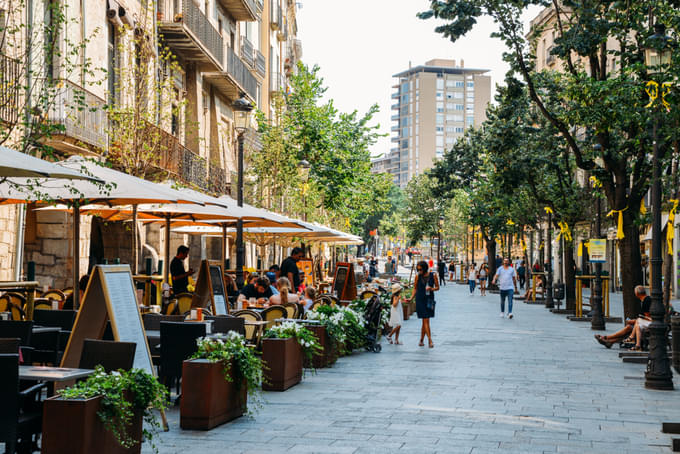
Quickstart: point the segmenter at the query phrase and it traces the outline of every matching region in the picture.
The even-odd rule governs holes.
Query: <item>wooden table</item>
[[[94,370],[88,369],[68,368],[41,366],[19,365],[19,376],[20,380],[48,382],[48,397],[54,395],[54,383],[70,381],[86,377],[94,373]]]
[[[0,290],[5,291],[18,291],[26,293],[26,320],[32,320],[33,318],[34,303],[36,294],[36,289],[40,287],[39,281],[2,281],[0,284]]]

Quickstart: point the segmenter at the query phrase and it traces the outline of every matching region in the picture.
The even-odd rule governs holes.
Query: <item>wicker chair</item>
[[[52,304],[51,300],[44,298],[36,298],[34,301],[34,310],[52,310]]]
[[[262,311],[261,314],[263,320],[268,322],[265,329],[269,329],[277,324],[276,319],[287,318],[287,310],[283,306],[279,305],[275,305],[268,308]]]
[[[106,372],[116,371],[120,369],[129,370],[133,367],[135,354],[137,345],[133,342],[123,342],[85,339],[83,345],[79,366],[82,369],[93,369],[99,365],[103,366]]]
[[[52,289],[45,292],[40,296],[43,298],[50,299],[58,301],[62,304],[64,302],[66,298],[66,294],[62,291],[57,289]]]
[[[259,312],[250,310],[240,310],[232,313],[233,317],[238,317],[244,319],[244,321],[263,321],[261,314]],[[259,345],[259,340],[258,335],[260,331],[257,326],[249,325],[244,325],[245,333],[245,337],[247,341],[255,345]]]
[[[281,305],[286,311],[287,313],[287,318],[291,319],[295,319],[299,318],[299,306],[295,303],[285,303]]]
[[[364,290],[360,295],[359,297],[364,300],[367,300],[374,296],[377,296],[377,293],[373,291],[369,290]]]
[[[0,312],[11,312],[13,320],[18,321],[25,319],[25,314],[23,308],[25,304],[25,299],[23,295],[17,293],[9,292],[0,296]]]
[[[190,293],[182,293],[177,295],[176,296],[178,308],[178,313],[183,314],[191,310],[191,304],[194,296]]]
[[[318,299],[314,301],[307,312],[313,311],[318,307],[324,304],[323,300],[319,299]]]

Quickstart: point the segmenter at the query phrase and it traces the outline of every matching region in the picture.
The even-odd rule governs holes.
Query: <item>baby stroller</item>
[[[378,296],[372,296],[366,304],[365,313],[364,311],[365,326],[367,331],[366,340],[366,350],[371,351],[376,353],[380,352],[382,348],[379,342],[382,333],[381,320],[381,313],[382,307],[380,299]]]

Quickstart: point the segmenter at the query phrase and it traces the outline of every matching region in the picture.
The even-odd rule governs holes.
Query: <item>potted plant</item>
[[[324,324],[321,323],[317,324],[309,324],[305,326],[315,337],[320,348],[319,352],[315,352],[311,360],[305,358],[305,367],[315,369],[327,367],[333,364],[337,359],[337,353],[334,340],[328,333]]]
[[[207,430],[239,417],[247,412],[248,393],[254,402],[258,403],[258,393],[262,377],[262,362],[246,344],[245,338],[239,333],[231,331],[226,334],[209,338],[201,338],[197,339],[198,349],[191,359],[183,361],[182,384],[182,396],[180,406],[180,428]]]
[[[268,330],[264,335],[262,343],[262,358],[265,366],[264,373],[263,389],[268,390],[283,391],[293,386],[301,381],[303,369],[303,355],[311,362],[315,353],[319,352],[321,348],[314,334],[302,325],[294,322],[287,321]]]
[[[318,307],[313,311],[307,313],[308,319],[317,320],[324,324],[326,330],[334,341],[337,348],[337,352],[341,356],[351,353],[356,348],[360,348],[365,345],[366,333],[363,316],[360,312],[362,303],[356,303],[360,305],[351,305],[347,307],[330,306],[324,305]]]
[[[155,377],[140,369],[107,373],[98,365],[93,375],[71,387],[58,391],[57,395],[45,401],[43,411],[42,453],[67,453],[71,454],[88,453],[108,454],[121,453],[140,453],[142,442],[147,441],[152,443],[160,425],[153,410],[163,410],[167,407],[168,391]],[[149,429],[143,428],[143,422],[147,423]],[[69,424],[66,431],[64,423]]]

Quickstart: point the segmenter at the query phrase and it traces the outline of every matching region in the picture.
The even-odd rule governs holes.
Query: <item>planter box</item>
[[[65,453],[74,454],[129,454],[141,452],[142,427],[143,411],[136,411],[131,424],[128,428],[128,433],[135,440],[140,440],[131,448],[127,449],[119,445],[113,434],[107,430],[97,413],[100,409],[101,396],[88,399],[71,400],[54,397],[45,400],[43,407],[42,438],[42,446],[41,453],[46,454],[61,454]]]
[[[265,379],[262,385],[263,390],[283,391],[295,385],[301,381],[302,377],[302,372],[303,358],[302,349],[295,338],[277,339],[262,339],[262,359],[265,367],[264,374]]]
[[[314,355],[313,359],[311,362],[305,357],[304,359],[305,363],[305,367],[318,369],[330,366],[337,360],[337,353],[335,348],[333,348],[332,341],[326,331],[325,325],[306,325],[305,327],[315,335],[319,344],[323,348],[321,353]]]
[[[244,380],[239,387],[235,382],[225,380],[223,372],[223,364],[219,362],[211,362],[205,359],[192,359],[183,362],[182,377],[182,394],[180,406],[180,425],[181,429],[208,430],[243,415],[247,408],[247,386]]]

